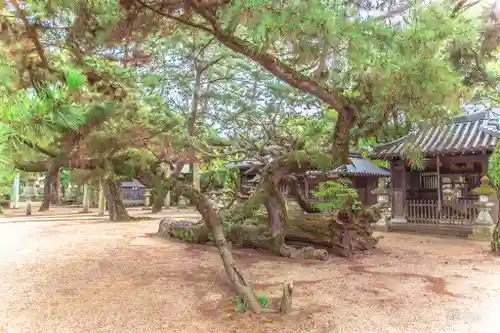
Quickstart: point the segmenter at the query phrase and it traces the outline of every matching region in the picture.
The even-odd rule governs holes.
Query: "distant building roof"
[[[429,128],[416,130],[406,136],[388,143],[380,144],[375,146],[375,155],[379,158],[385,158],[402,157],[406,146],[412,146],[417,148],[426,155],[481,152],[486,151],[492,151],[495,147],[500,136],[500,128],[498,125],[498,120],[494,112],[482,111],[463,116],[452,118],[445,124]]]
[[[368,159],[363,158],[361,154],[355,153],[349,153],[349,164],[342,165],[333,171],[343,176],[367,176],[386,177],[390,177],[391,175],[390,171],[387,168],[375,165],[373,162]]]
[[[240,160],[242,161],[237,161],[225,162],[224,165],[229,168],[247,169],[250,168],[264,165],[262,163],[256,160]]]
[[[141,183],[138,181],[134,179],[135,180],[127,181],[122,181],[121,184],[122,188],[131,188],[135,187],[140,188],[145,188],[145,186]]]
[[[349,153],[349,163],[336,168],[326,173],[333,175],[336,174],[343,176],[361,176],[390,177],[391,175],[390,171],[387,168],[375,165],[373,162],[368,159],[363,158],[363,156],[359,153]],[[250,183],[255,183],[259,182],[261,178],[260,175],[257,175],[248,181]],[[321,173],[321,171],[317,170],[312,170],[304,172],[307,175],[313,175]]]

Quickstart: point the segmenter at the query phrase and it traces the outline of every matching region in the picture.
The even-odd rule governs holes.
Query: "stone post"
[[[375,207],[381,210],[381,218],[375,225],[375,229],[379,231],[383,231],[385,232],[389,231],[391,226],[390,224],[389,207],[390,207],[389,202],[389,194],[383,183],[379,181],[379,186],[375,189],[370,192],[377,196],[377,203]]]
[[[171,202],[171,192],[169,191],[167,191],[165,195],[164,202],[164,208],[166,208],[166,209],[170,208]]]
[[[147,207],[151,206],[150,205],[151,194],[151,190],[149,189],[145,189],[144,194],[144,205]]]
[[[89,195],[89,189],[88,182],[85,182],[83,186],[83,202],[82,206],[83,206],[81,213],[89,213],[90,200]]]
[[[36,182],[36,178],[34,177],[30,177],[25,186],[23,190],[23,196],[27,197],[26,208],[26,216],[28,216],[32,215],[32,202],[33,198],[37,195]]]
[[[15,178],[13,182],[12,189],[12,194],[10,204],[10,208],[14,209],[18,209],[19,197],[19,196],[20,176],[20,175],[21,174],[17,173]]]
[[[483,240],[490,241],[492,237],[494,229],[494,224],[490,212],[494,204],[489,202],[489,197],[497,192],[489,185],[489,178],[485,176],[481,178],[481,185],[473,190],[473,193],[479,196],[479,201],[474,204],[479,207],[480,211],[473,227],[472,234],[469,235],[468,238],[478,240]]]
[[[181,196],[180,196],[178,200],[178,202],[177,206],[179,209],[183,209],[187,207],[187,202],[185,197]]]

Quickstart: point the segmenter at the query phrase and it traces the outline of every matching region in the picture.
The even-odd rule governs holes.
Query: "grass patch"
[[[266,293],[262,292],[255,292],[255,294],[254,294],[258,301],[261,308],[265,309],[270,307],[271,305],[271,301],[269,297]],[[246,301],[240,296],[236,296],[236,310],[239,312],[243,313],[247,311],[248,309],[248,305]]]

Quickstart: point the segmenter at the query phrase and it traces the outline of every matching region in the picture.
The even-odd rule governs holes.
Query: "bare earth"
[[[282,282],[291,275],[295,277],[294,312],[286,318],[272,313],[259,316],[235,312],[234,294],[230,290],[218,253],[210,246],[193,246],[149,236],[157,230],[157,221],[133,223],[106,223],[87,220],[79,221],[0,223],[0,332],[17,333],[38,332],[93,333],[102,332],[131,333],[148,332],[281,333],[352,332],[357,333],[382,332],[413,333],[497,332],[500,325],[500,260],[487,253],[488,244],[459,239],[388,233],[377,250],[349,261],[338,258],[325,262],[286,260],[255,251],[235,250],[239,265],[257,288],[264,289],[273,297],[278,297]]]

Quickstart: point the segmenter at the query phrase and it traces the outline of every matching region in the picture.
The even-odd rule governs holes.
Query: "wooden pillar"
[[[407,195],[409,180],[410,174],[407,170],[406,163],[407,162],[403,163],[403,175],[402,179],[403,183],[402,186],[403,192],[402,190],[403,200],[403,213],[405,217],[407,214]]]
[[[377,185],[378,178],[376,177],[368,177],[366,187],[366,193],[365,191],[367,205],[373,205],[377,203],[377,199],[375,194],[371,192],[376,189]]]
[[[437,193],[438,197],[437,202],[438,208],[437,206],[438,216],[440,216],[442,207],[442,192],[441,177],[440,170],[441,166],[440,157],[439,155],[436,156],[437,172]]]
[[[486,152],[483,152],[480,157],[481,171],[480,178],[486,175],[487,175],[488,169],[489,158],[489,154],[486,154]],[[477,185],[479,185],[478,183]]]

